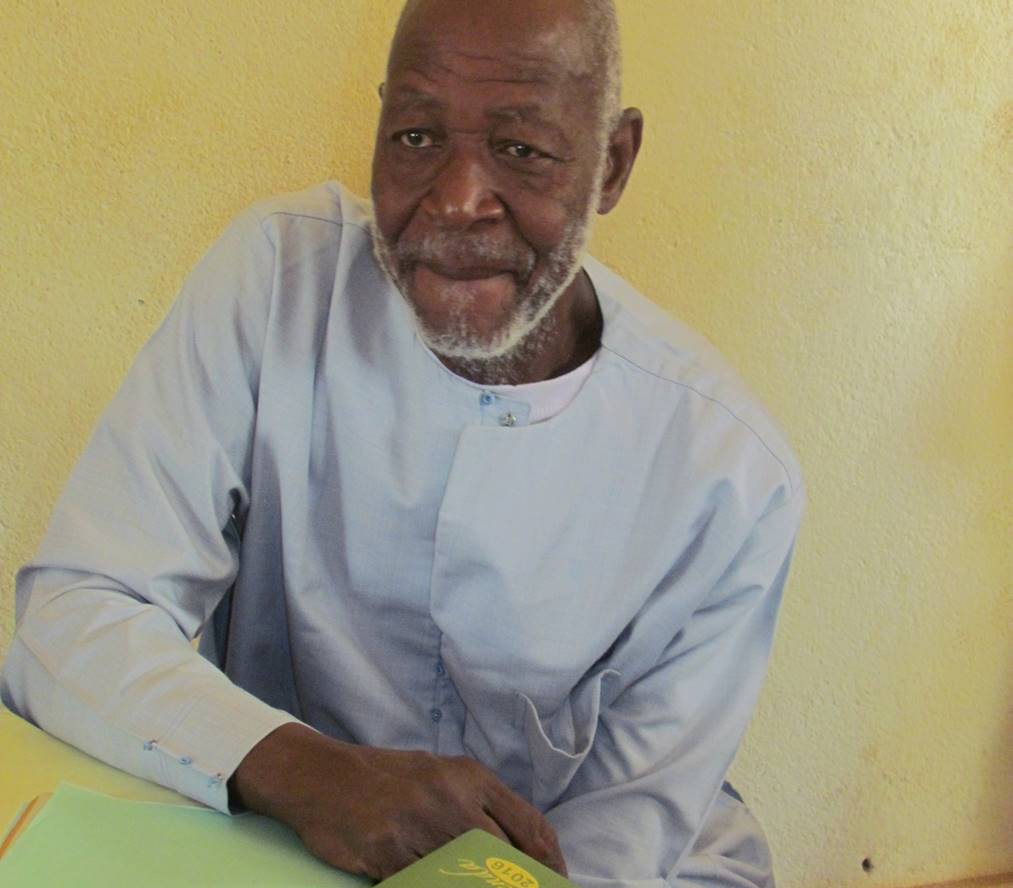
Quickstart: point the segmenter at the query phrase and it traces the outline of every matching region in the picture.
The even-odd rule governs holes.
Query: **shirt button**
[[[179,759],[179,763],[185,766],[188,766],[192,764],[192,758],[188,756],[184,756]]]
[[[447,673],[444,664],[440,660],[436,665],[435,669],[437,676],[443,676]]]
[[[430,711],[431,718],[434,723],[440,722],[442,718],[442,714],[441,709],[435,708]]]
[[[499,424],[504,427],[512,427],[516,425],[517,419],[512,413],[506,413],[501,416],[499,420]]]
[[[480,403],[484,406],[489,406],[494,402],[495,398],[491,393],[487,392],[483,392],[480,397]]]

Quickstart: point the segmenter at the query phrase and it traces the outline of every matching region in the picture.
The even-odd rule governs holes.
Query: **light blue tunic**
[[[38,557],[18,575],[18,630],[4,671],[3,700],[43,728],[125,769],[227,810],[225,781],[248,750],[270,730],[295,717],[343,741],[475,757],[549,815],[576,881],[589,886],[676,884],[703,829],[760,690],[804,496],[797,464],[773,423],[708,344],[658,311],[598,262],[585,263],[605,317],[602,347],[591,374],[570,406],[544,423],[528,424],[529,405],[483,391],[448,372],[417,339],[409,311],[372,259],[366,206],[333,183],[260,204],[235,222],[192,273],[171,313],[138,357],[61,496]],[[201,659],[187,643],[203,631]]]

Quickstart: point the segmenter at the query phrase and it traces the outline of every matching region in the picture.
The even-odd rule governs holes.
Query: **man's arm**
[[[558,835],[573,880],[587,888],[620,888],[694,884],[679,878],[682,869],[691,869],[690,857],[758,698],[770,651],[777,609],[788,570],[804,497],[799,489],[789,501],[766,513],[685,628],[674,637],[654,666],[627,684],[601,712],[591,748],[561,800],[546,814]],[[727,878],[705,884],[735,886],[748,884],[729,871]],[[640,617],[651,620],[649,610]]]
[[[268,309],[274,256],[256,218],[248,213],[233,224],[194,269],[169,314],[143,350],[101,419],[54,510],[48,531],[34,561],[19,573],[17,584],[18,627],[4,666],[2,693],[6,704],[48,731],[109,763],[227,811],[226,777],[256,741],[292,718],[242,691],[192,649],[192,644],[237,575],[239,539],[233,515],[242,515],[248,501],[249,460],[259,372],[259,356]]]
[[[234,581],[239,567],[239,524],[249,501],[250,464],[262,348],[273,296],[275,250],[251,212],[234,223],[193,272],[168,317],[144,349],[103,417],[60,499],[37,558],[19,574],[17,592],[18,628],[4,667],[0,690],[5,704],[53,734],[115,766],[228,812],[230,779],[239,802],[290,823],[314,852],[337,866],[381,878],[475,825],[497,833],[557,869],[564,868],[553,832],[541,815],[473,761],[437,759],[425,753],[368,749],[333,742],[238,687],[191,646]]]

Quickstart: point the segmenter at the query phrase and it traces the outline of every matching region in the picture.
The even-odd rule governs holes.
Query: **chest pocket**
[[[602,709],[609,704],[614,689],[618,687],[619,672],[613,669],[606,669],[585,677],[554,712],[542,714],[528,695],[517,692],[517,721],[527,767],[525,771],[526,795],[539,810],[545,811],[556,803],[567,789],[577,771],[588,755],[595,741]]]
[[[541,811],[547,810],[558,802],[594,745],[602,712],[618,692],[620,672],[607,668],[593,672],[582,678],[560,705],[550,712],[541,711],[528,694],[512,691],[514,715],[511,724],[485,725],[469,712],[465,717],[464,744],[469,753],[487,765],[508,785]]]

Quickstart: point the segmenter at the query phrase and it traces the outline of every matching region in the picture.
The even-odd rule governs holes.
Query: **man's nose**
[[[493,178],[480,157],[469,151],[456,150],[448,157],[438,172],[424,201],[425,210],[435,222],[446,228],[467,228],[476,223],[502,219],[505,211],[494,187]]]

